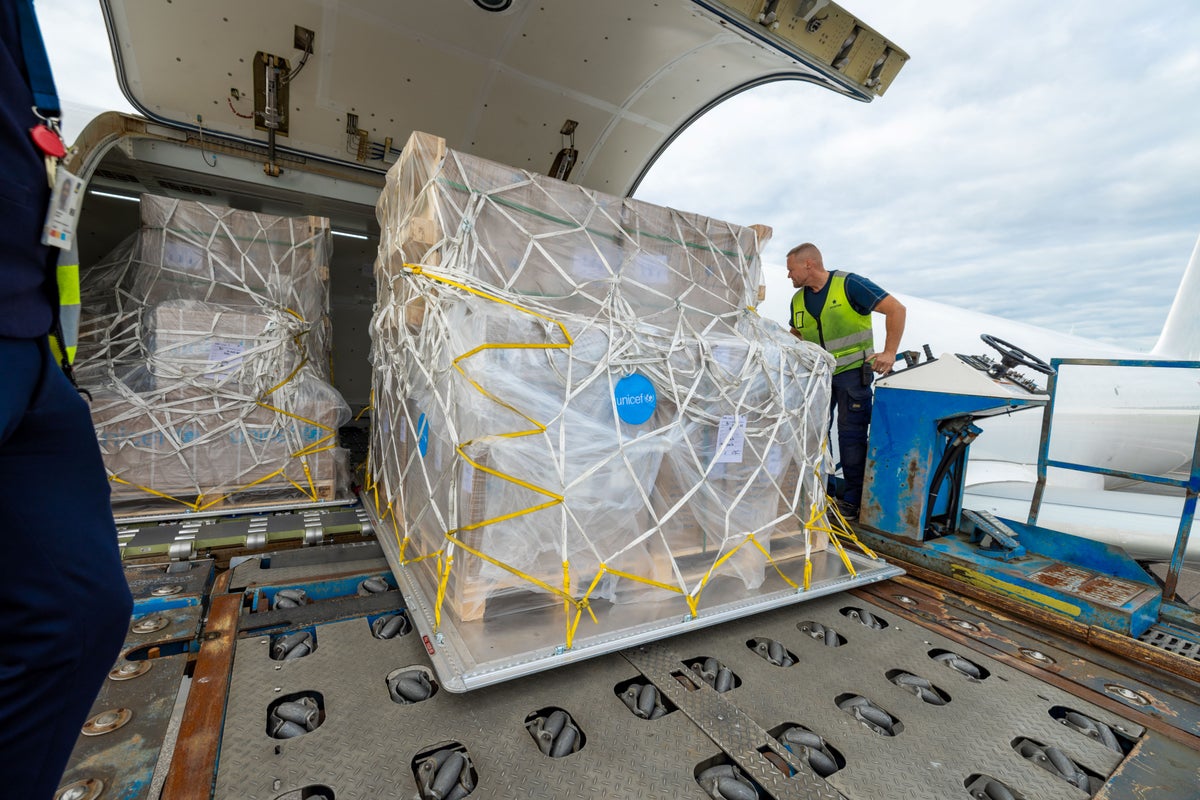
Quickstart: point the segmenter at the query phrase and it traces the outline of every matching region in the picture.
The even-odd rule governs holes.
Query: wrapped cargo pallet
[[[831,358],[755,314],[761,267],[757,230],[593,191],[446,149],[443,140],[416,132],[391,170],[377,209],[382,235],[376,266],[378,301],[372,323],[374,412],[368,488],[383,528],[385,549],[411,601],[428,610],[434,631],[458,624],[460,675],[493,658],[521,660],[520,642],[544,649],[548,634],[564,652],[577,645],[581,619],[596,637],[651,623],[664,607],[677,620],[731,599],[807,589],[811,558],[826,547],[825,496],[819,469],[829,414]],[[501,618],[512,641],[496,639]]]
[[[285,218],[240,211],[208,204],[142,195],[142,229],[83,275],[84,307],[77,375],[91,392],[93,419],[112,481],[115,512],[197,510],[281,501],[328,500],[345,491],[345,456],[337,444],[337,429],[350,417],[347,405],[329,382],[328,278],[329,226],[325,218]]]

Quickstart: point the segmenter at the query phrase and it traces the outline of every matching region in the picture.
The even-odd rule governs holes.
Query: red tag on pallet
[[[60,159],[66,155],[66,148],[58,133],[43,124],[39,124],[30,129],[31,138],[36,148],[45,156]]]

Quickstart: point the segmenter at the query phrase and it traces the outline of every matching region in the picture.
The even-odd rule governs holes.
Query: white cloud
[[[1200,164],[1200,6],[1176,3],[1150,10],[1128,4],[1086,2],[981,4],[952,2],[863,0],[844,4],[913,56],[886,95],[866,106],[799,83],[768,85],[725,103],[682,135],[649,174],[637,196],[742,223],[762,222],[775,227],[775,239],[767,250],[768,298],[759,311],[783,321],[791,288],[783,274],[783,255],[792,244],[809,239],[821,245],[829,265],[863,272],[886,288],[1101,339],[1147,347],[1154,342],[1200,228],[1200,194],[1194,189]]]
[[[922,0],[848,0],[843,4],[908,51],[912,58],[884,97],[865,105],[803,83],[772,83],[730,100],[684,133],[651,171],[637,196],[736,222],[770,224],[777,233],[766,253],[769,292],[763,315],[784,320],[791,289],[783,274],[783,254],[802,239],[820,243],[831,265],[861,271],[889,289],[1116,341],[1150,345],[1161,325],[1200,226],[1200,141],[1200,4],[1138,4],[1061,0],[1051,5],[1027,0],[998,3]],[[37,8],[64,104],[68,139],[86,122],[86,109],[130,108],[118,86],[99,5],[95,0],[38,0]]]

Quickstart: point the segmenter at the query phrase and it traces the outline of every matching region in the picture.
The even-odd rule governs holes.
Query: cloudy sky
[[[1189,0],[1132,3],[1115,0],[1004,0],[845,0],[841,3],[906,50],[913,57],[885,96],[865,105],[804,84],[781,83],[755,89],[719,107],[687,131],[655,166],[638,192],[638,197],[740,223],[766,222],[777,234],[765,257],[770,276],[763,315],[784,321],[790,286],[782,275],[784,254],[791,245],[808,239],[821,245],[828,266],[862,272],[889,289],[1094,338],[1147,348],[1153,344],[1200,230],[1200,3]],[[108,45],[96,0],[36,0],[72,133],[74,107],[128,108],[111,73]]]
[[[742,223],[763,222],[776,229],[764,266],[774,270],[763,315],[785,320],[790,287],[781,273],[786,249],[805,240],[822,247],[827,266],[862,272],[886,288],[1094,338],[1149,348],[1154,343],[1200,231],[1200,3],[1178,0],[1151,3],[1081,0],[983,2],[918,0],[847,0],[841,3],[907,51],[912,58],[884,97],[864,105],[803,84],[778,83],[735,98],[694,125],[665,154],[639,190],[640,197]]]

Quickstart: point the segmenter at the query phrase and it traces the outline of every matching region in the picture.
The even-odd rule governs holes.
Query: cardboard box
[[[248,397],[192,388],[123,396],[110,390],[97,392],[91,409],[107,471],[120,480],[113,483],[113,502],[195,502],[206,503],[230,495],[229,502],[249,499],[239,495],[273,492],[293,499],[332,499],[338,489],[339,455],[336,449],[336,431],[349,412],[333,388],[310,376],[264,400],[263,406]]]
[[[428,604],[463,622],[557,605],[605,601],[606,628],[619,627],[625,609],[666,599],[685,614],[705,579],[742,587],[747,598],[776,580],[763,550],[802,581],[804,550],[824,542],[803,532],[812,499],[823,490],[815,479],[829,407],[830,357],[752,314],[761,281],[759,231],[590,190],[446,149],[437,138],[415,133],[389,174],[378,212],[382,228],[372,354],[375,406],[370,471],[381,514],[393,514],[402,555],[389,552],[393,568],[410,570]],[[724,434],[730,425],[742,432],[736,447]],[[715,460],[727,446],[738,455]]]
[[[146,328],[149,348],[147,363],[151,373],[168,385],[179,382],[202,386],[236,384],[248,392],[268,389],[297,367],[304,354],[294,339],[303,329],[298,320],[280,311],[272,314],[249,311],[244,307],[224,307],[202,302],[175,300],[158,304],[148,312]]]

